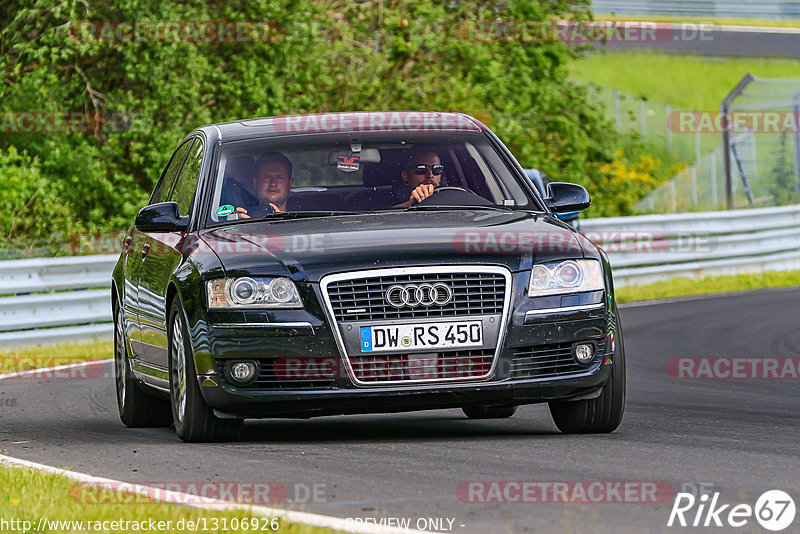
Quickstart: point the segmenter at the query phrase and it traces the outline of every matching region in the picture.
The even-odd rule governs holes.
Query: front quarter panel
[[[185,253],[185,259],[175,270],[171,277],[168,293],[168,308],[177,297],[185,314],[198,375],[207,374],[213,372],[213,364],[210,353],[211,348],[207,301],[205,286],[206,281],[210,279],[224,277],[226,273],[218,257],[197,234],[187,234],[181,246]]]

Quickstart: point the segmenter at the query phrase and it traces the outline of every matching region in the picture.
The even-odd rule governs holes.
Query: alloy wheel
[[[183,330],[179,313],[174,319],[172,331],[172,382],[173,386],[172,397],[175,404],[175,412],[179,421],[183,421],[186,411],[187,397],[186,354],[183,336]]]

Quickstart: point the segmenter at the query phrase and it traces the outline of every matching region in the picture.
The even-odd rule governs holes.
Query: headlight
[[[566,260],[566,261],[542,264],[537,264],[532,267],[528,291],[528,296],[532,297],[555,294],[560,294],[599,290],[604,289],[601,265],[598,260]]]
[[[296,287],[293,281],[287,278],[280,277],[272,278],[261,278],[242,277],[238,278],[215,279],[207,282],[208,308],[213,309],[236,308],[302,308],[302,304]]]

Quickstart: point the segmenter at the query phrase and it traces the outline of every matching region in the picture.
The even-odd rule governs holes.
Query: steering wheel
[[[453,186],[441,186],[434,189],[433,194],[416,204],[419,206],[488,206],[493,205],[491,202],[470,190],[461,187]]]
[[[467,189],[455,186],[441,186],[434,188],[433,194],[434,193],[435,194],[442,191],[452,190],[456,191],[460,191],[469,193],[473,192]]]

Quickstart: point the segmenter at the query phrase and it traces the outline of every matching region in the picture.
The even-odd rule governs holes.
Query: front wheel
[[[611,376],[602,388],[600,395],[593,399],[574,401],[550,402],[549,406],[552,417],[557,427],[564,433],[609,433],[614,431],[622,421],[624,409],[626,392],[626,373],[624,348],[621,331],[618,321],[614,337],[615,350],[612,356]]]
[[[169,346],[170,350],[170,396],[176,433],[184,442],[209,442],[234,441],[238,439],[244,422],[238,419],[218,419],[202,397],[196,374],[193,355],[183,312],[176,298],[170,312]]]

